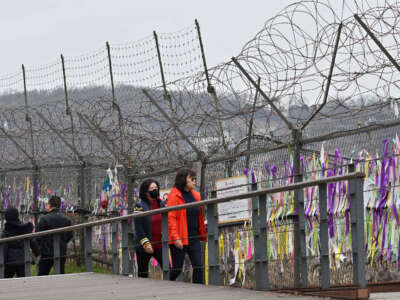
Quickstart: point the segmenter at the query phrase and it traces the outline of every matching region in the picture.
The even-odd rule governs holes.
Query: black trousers
[[[201,244],[198,238],[193,239],[189,239],[189,245],[184,246],[182,250],[175,247],[175,245],[170,245],[170,249],[173,267],[170,271],[170,280],[175,281],[182,271],[184,259],[186,253],[188,254],[192,265],[193,271],[192,283],[198,283],[202,284],[204,276],[203,273],[203,266],[201,252]]]
[[[136,253],[138,268],[138,277],[148,278],[148,265],[151,258],[152,257],[154,257],[160,265],[162,267],[162,249],[156,251],[155,250],[153,254],[149,254],[143,251],[137,251]]]
[[[5,278],[13,278],[16,273],[17,277],[25,277],[25,269],[24,265],[6,265],[5,268],[5,274],[4,272]]]
[[[45,275],[49,275],[49,274],[54,263],[54,258],[52,257],[41,257],[39,261],[37,275],[40,276]],[[66,258],[64,257],[65,258],[60,258],[60,274],[64,274],[65,272],[65,266]]]

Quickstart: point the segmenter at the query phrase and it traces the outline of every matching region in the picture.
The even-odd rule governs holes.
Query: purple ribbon
[[[251,178],[252,184],[256,183],[255,174],[254,175],[254,170],[255,169],[251,168]]]
[[[334,238],[335,233],[334,230],[333,214],[334,212],[334,204],[335,188],[337,186],[333,183],[329,183],[328,186],[328,213],[329,211],[328,224],[329,234],[330,238]],[[329,177],[333,176],[334,172],[332,169],[329,169],[328,172],[327,177]]]
[[[382,235],[381,251],[381,255],[383,254],[384,246],[385,248],[386,234],[386,230],[388,214],[387,211],[385,215],[383,230]]]
[[[7,193],[6,189],[3,189],[3,194],[4,208],[5,210],[8,209],[8,200]]]
[[[273,176],[273,181],[274,185],[276,182],[276,178],[277,168],[274,164],[271,168],[272,178]]]
[[[20,201],[20,193],[21,192],[17,191],[17,197],[16,201],[17,201],[16,207],[19,207]]]
[[[65,213],[66,207],[66,205],[64,201],[62,201],[60,205],[60,211],[61,213]],[[44,205],[44,202],[43,203]]]
[[[266,159],[265,164],[265,169],[268,176],[268,178],[271,174],[268,162]]]
[[[248,177],[248,172],[247,168],[244,168],[243,170],[243,174],[247,176],[245,177]]]

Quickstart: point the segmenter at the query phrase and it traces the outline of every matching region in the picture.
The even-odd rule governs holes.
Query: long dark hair
[[[192,170],[187,168],[185,168],[178,170],[178,171],[175,178],[175,182],[174,186],[180,190],[181,191],[183,191],[186,186],[187,182],[186,179],[189,174],[192,178],[195,178],[196,176],[196,172]]]
[[[149,187],[152,183],[156,183],[158,189],[160,189],[160,185],[159,184],[156,180],[152,179],[147,179],[141,183],[139,190],[139,197],[143,200],[148,200],[147,197],[146,193],[148,192]]]

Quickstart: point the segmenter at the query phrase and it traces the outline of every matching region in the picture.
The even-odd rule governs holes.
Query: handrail
[[[184,204],[171,207],[167,207],[123,216],[89,222],[65,227],[27,234],[11,237],[0,239],[0,244],[13,241],[29,238],[33,238],[46,235],[59,233],[81,229],[88,227],[97,226],[146,216],[164,213],[171,211],[212,204],[217,204],[227,202],[233,200],[237,200],[251,198],[267,194],[271,194],[279,192],[288,191],[329,183],[348,180],[358,178],[364,178],[365,174],[361,172],[353,172],[348,174],[317,179],[315,180],[295,183],[285,186],[275,187],[259,190],[243,193],[236,195],[217,198]]]

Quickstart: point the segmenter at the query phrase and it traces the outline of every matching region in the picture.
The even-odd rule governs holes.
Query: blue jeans
[[[172,260],[173,267],[170,271],[170,280],[175,281],[182,271],[185,254],[188,253],[192,265],[193,271],[192,283],[198,283],[202,284],[204,276],[203,273],[203,267],[201,251],[201,244],[199,238],[195,238],[193,239],[189,239],[189,245],[184,246],[182,250],[175,247],[175,245],[170,245],[171,256]]]

